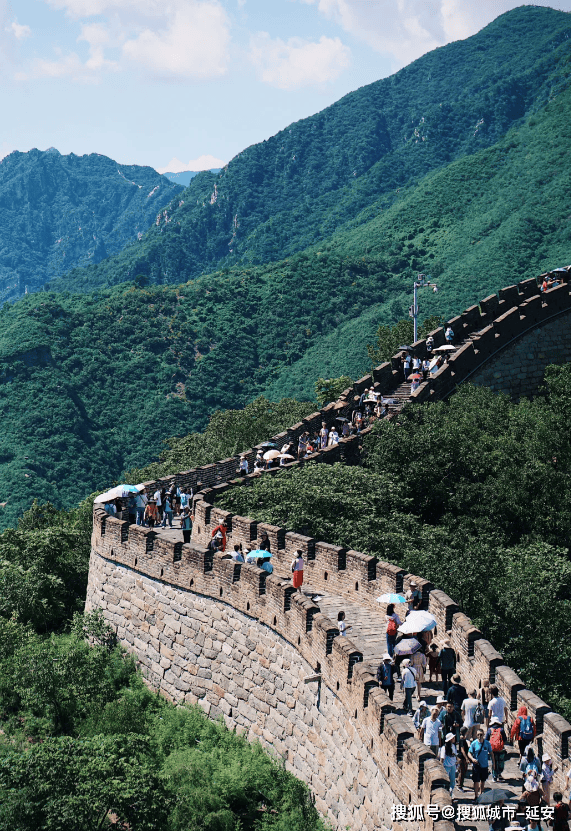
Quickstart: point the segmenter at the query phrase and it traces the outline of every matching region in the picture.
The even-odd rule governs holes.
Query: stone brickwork
[[[548,751],[559,769],[554,787],[562,787],[563,762],[568,760],[571,725],[531,692],[453,600],[424,579],[362,553],[220,510],[215,500],[229,488],[252,484],[254,475],[236,479],[238,456],[147,484],[149,490],[174,483],[195,488],[192,544],[173,542],[151,530],[109,516],[95,504],[87,609],[101,607],[124,645],[136,654],[151,684],[174,701],[199,702],[211,716],[223,715],[228,725],[238,727],[273,749],[313,789],[318,807],[332,819],[336,828],[401,829],[389,820],[391,803],[450,805],[446,772],[415,736],[408,719],[400,717],[363,662],[364,649],[357,638],[338,637],[338,624],[276,573],[284,573],[295,549],[303,550],[308,583],[318,591],[333,593],[378,615],[376,599],[382,592],[402,593],[415,578],[427,606],[437,619],[439,632],[450,631],[464,685],[477,688],[485,680],[496,683],[510,707],[509,724],[522,702],[537,722],[539,754]],[[435,402],[449,395],[466,378],[518,397],[536,391],[547,363],[571,360],[570,317],[571,299],[567,282],[540,295],[534,279],[502,290],[449,322],[463,344],[444,367],[408,400]],[[356,398],[369,386],[386,395],[399,384],[396,357],[347,389],[338,400],[273,438],[278,446],[352,411]],[[227,521],[229,542],[255,543],[265,529],[271,542],[276,572],[271,575],[251,564],[240,564],[204,549],[216,524]],[[361,437],[355,435],[311,456],[314,461],[359,463]],[[452,823],[427,818],[421,828],[452,831]],[[317,681],[304,686],[303,679],[315,673],[321,677],[321,701],[317,710]],[[444,328],[433,332],[436,347],[444,342]],[[424,340],[413,346],[421,357],[426,351]],[[251,464],[258,448],[246,451]]]
[[[316,807],[339,828],[383,829],[392,827],[391,806],[399,801],[382,766],[377,765],[337,694],[322,683],[318,694],[318,682],[304,684],[304,679],[315,674],[315,670],[289,642],[267,626],[223,602],[151,579],[93,553],[88,608],[100,607],[117,630],[120,641],[136,652],[150,684],[174,701],[199,704],[211,718],[223,717],[229,727],[243,731],[250,741],[258,740],[284,761],[288,769],[308,783],[314,795]],[[392,778],[400,777],[399,765],[393,767]]]

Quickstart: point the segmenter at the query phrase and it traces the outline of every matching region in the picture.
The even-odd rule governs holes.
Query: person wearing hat
[[[422,600],[422,595],[415,581],[411,580],[409,584],[409,588],[405,594],[405,599],[408,606],[408,610],[407,614],[414,610],[419,608]]]
[[[190,508],[187,506],[182,509],[180,520],[180,524],[183,534],[183,544],[189,544],[191,540],[193,518],[190,513]]]
[[[382,688],[388,696],[391,702],[393,699],[395,686],[394,673],[394,669],[391,656],[389,653],[385,653],[377,671],[377,680]]]
[[[424,719],[421,725],[419,738],[426,746],[430,747],[434,754],[437,755],[440,747],[443,730],[441,722],[438,717],[438,709],[433,706],[430,716]]]
[[[543,789],[545,802],[548,806],[550,802],[550,790],[554,775],[557,771],[558,767],[553,768],[551,758],[548,753],[544,753],[542,756],[541,785]]]
[[[504,769],[506,752],[505,751],[505,745],[507,742],[507,737],[504,728],[502,724],[497,716],[492,716],[485,738],[489,741],[492,749],[492,777],[495,782],[502,779],[502,774]]]
[[[241,454],[240,459],[238,471],[240,476],[244,476],[248,475],[249,471],[248,461],[245,454]]]
[[[154,528],[155,524],[157,524],[159,520],[157,505],[155,499],[150,499],[147,504],[144,514],[144,519],[145,523],[152,529]]]
[[[451,642],[448,638],[444,640],[442,648],[439,653],[443,690],[444,696],[446,696],[450,685],[450,680],[456,670],[456,653],[452,646]]]
[[[300,590],[303,583],[304,571],[303,551],[299,549],[296,552],[291,564],[292,578],[292,584],[295,589]]]
[[[452,731],[446,734],[443,746],[440,748],[439,755],[445,769],[448,774],[450,783],[450,793],[452,797],[455,785],[456,773],[457,753],[455,741],[455,735]]]
[[[425,700],[419,702],[419,707],[416,712],[413,718],[413,722],[420,734],[420,729],[423,721],[430,715],[430,709],[427,704]]]
[[[529,808],[538,807],[541,803],[544,796],[543,790],[538,780],[537,770],[531,769],[528,773],[525,778],[522,794],[519,801]]]
[[[449,688],[446,696],[448,702],[452,702],[456,711],[460,714],[463,701],[468,698],[468,695],[466,689],[461,683],[461,677],[457,674],[452,677],[452,684]]]
[[[410,666],[410,661],[407,657],[401,664],[402,669],[401,678],[401,684],[403,688],[405,696],[404,702],[404,706],[408,714],[413,716],[412,701],[413,692],[416,686],[416,674],[414,668]]]
[[[224,519],[220,524],[213,529],[211,536],[221,539],[221,549],[224,553],[227,543],[227,524]]]

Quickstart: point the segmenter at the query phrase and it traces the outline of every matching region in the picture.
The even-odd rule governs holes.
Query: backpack
[[[520,719],[519,732],[519,740],[531,742],[534,738],[534,733],[532,721],[530,717],[524,719]]]
[[[490,744],[494,752],[499,752],[504,750],[504,743],[503,738],[501,734],[503,728],[496,728],[492,730],[490,738]]]
[[[390,636],[394,636],[397,634],[398,628],[396,621],[391,617],[387,623],[387,627],[386,634]]]
[[[485,719],[484,711],[481,703],[478,703],[474,713],[474,724],[483,724]]]

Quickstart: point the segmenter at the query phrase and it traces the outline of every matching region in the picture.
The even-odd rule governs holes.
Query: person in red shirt
[[[212,530],[212,538],[214,538],[219,531],[222,536],[222,545],[221,549],[224,553],[227,543],[227,525],[225,521],[224,521]]]

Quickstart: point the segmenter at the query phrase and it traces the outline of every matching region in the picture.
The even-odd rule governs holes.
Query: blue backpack
[[[519,739],[522,741],[526,741],[531,742],[534,738],[534,732],[531,719],[532,718],[528,717],[524,719],[520,719],[519,732]]]

